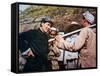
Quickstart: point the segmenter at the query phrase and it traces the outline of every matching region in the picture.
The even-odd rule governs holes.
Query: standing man
[[[80,20],[81,23],[84,28],[80,31],[79,36],[78,36],[73,44],[71,44],[65,41],[61,36],[57,36],[56,39],[58,42],[58,47],[60,48],[67,49],[71,51],[75,51],[79,50],[80,52],[79,60],[79,64],[81,67],[82,68],[92,68],[96,67],[96,34],[93,32],[94,31],[87,26],[91,26],[92,23],[93,25],[94,20],[94,16],[88,11],[86,11],[86,12],[82,14],[82,16]]]
[[[26,63],[23,71],[26,72],[35,72],[44,71],[48,71],[48,36],[47,34],[49,30],[53,23],[52,22],[50,19],[51,18],[46,17],[44,18],[43,18],[41,22],[40,27],[39,29],[30,30],[26,32],[24,32],[20,34],[19,35],[19,48],[23,56],[23,53],[25,56],[25,53],[28,57],[27,58],[27,63]]]
[[[59,57],[61,53],[57,46],[56,45],[56,41],[53,41],[49,43],[49,48],[48,59],[50,62],[50,69],[53,70],[59,70],[60,69],[58,61],[58,57]],[[57,29],[53,27],[50,29],[49,37],[50,35],[50,39],[55,38],[58,34],[58,29]]]

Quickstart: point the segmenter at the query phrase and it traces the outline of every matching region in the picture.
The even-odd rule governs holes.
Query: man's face
[[[50,28],[51,24],[48,22],[44,23],[42,23],[42,29],[44,32],[48,32]]]
[[[88,22],[84,19],[80,19],[80,25],[81,23],[82,27],[86,27],[87,23]]]
[[[50,37],[53,38],[57,35],[56,31],[51,31],[50,33]]]

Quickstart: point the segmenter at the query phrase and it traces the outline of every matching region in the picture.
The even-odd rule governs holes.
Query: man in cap
[[[26,55],[28,56],[27,59],[27,63],[25,65],[23,72],[35,72],[44,71],[48,71],[48,36],[47,34],[49,30],[52,25],[52,21],[47,17],[43,17],[45,18],[42,18],[41,22],[40,27],[39,29],[30,30],[26,32],[23,32],[19,34],[19,50],[21,51],[22,55]]]
[[[71,43],[65,41],[61,36],[57,36],[56,39],[58,42],[58,47],[64,49],[68,49],[70,51],[75,51],[79,50],[80,54],[79,59],[79,66],[82,68],[95,68],[96,66],[96,35],[93,31],[93,30],[88,27],[89,26],[94,22],[94,16],[88,11],[84,13],[83,13],[81,18],[80,21],[81,25],[82,24],[84,28],[80,31],[79,36],[78,35],[74,43],[73,44],[69,44]]]
[[[50,69],[53,70],[59,70],[58,57],[59,57],[61,53],[57,46],[56,41],[51,41],[53,42],[49,42],[49,48],[48,59],[50,62]],[[53,27],[51,28],[50,29],[50,34],[49,32],[50,39],[55,38],[58,34],[58,29],[57,29]]]

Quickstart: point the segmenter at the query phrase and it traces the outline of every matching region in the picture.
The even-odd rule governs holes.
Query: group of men
[[[71,51],[78,51],[80,52],[79,61],[79,66],[82,68],[89,68],[96,67],[96,35],[93,30],[88,27],[89,25],[90,27],[92,23],[93,25],[94,20],[94,16],[88,11],[84,13],[83,12],[81,19],[80,17],[80,22],[83,27],[84,27],[80,32],[75,41],[73,44],[66,41],[64,39],[61,35],[59,35],[56,33],[56,36],[53,37],[53,33],[55,36],[55,33],[54,33],[51,31],[52,33],[50,33],[51,35],[52,36],[48,35],[50,31],[50,30],[55,30],[50,28],[53,26],[53,22],[48,17],[42,18],[41,22],[40,27],[39,29],[30,30],[25,32],[20,33],[19,36],[19,49],[21,53],[21,56],[25,57],[26,61],[25,65],[22,71],[25,72],[33,72],[50,71],[51,69],[54,70],[59,70],[59,65],[57,61],[57,57],[61,56],[60,55],[59,47],[61,49],[65,49]],[[52,37],[56,40],[52,42],[50,42],[50,37]],[[50,68],[49,66],[51,61],[51,63],[52,67]],[[49,63],[49,58],[50,60],[50,62]],[[54,50],[55,48],[56,50],[56,51]],[[55,64],[53,64],[54,62]],[[56,31],[57,33],[57,30]],[[56,68],[55,66],[56,65]]]

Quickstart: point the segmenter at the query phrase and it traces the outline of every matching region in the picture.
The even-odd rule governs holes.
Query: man
[[[50,69],[53,70],[59,70],[58,57],[59,57],[61,53],[57,46],[56,45],[56,41],[53,41],[49,43],[49,47],[48,60],[49,60],[51,64],[50,65]],[[49,32],[50,39],[55,38],[56,35],[58,35],[58,29],[57,29],[53,27],[51,28],[50,29],[50,34]]]
[[[51,22],[50,18],[46,17],[44,19],[43,17],[40,25],[40,28],[38,29],[30,30],[26,32],[24,32],[20,34],[19,35],[19,48],[23,56],[25,56],[26,54],[27,58],[27,63],[26,63],[23,71],[26,72],[35,72],[44,71],[48,71],[48,36],[47,34],[49,30],[52,25],[52,20]]]
[[[84,28],[80,31],[79,36],[78,36],[73,44],[71,44],[65,41],[61,36],[57,36],[56,39],[58,42],[58,47],[63,49],[67,49],[71,51],[75,51],[79,50],[80,51],[79,64],[81,67],[82,68],[91,68],[96,67],[96,35],[93,31],[92,29],[88,28],[89,25],[90,27],[92,23],[93,25],[94,20],[94,16],[88,11],[87,11],[84,13],[83,14],[80,20],[80,21]]]

